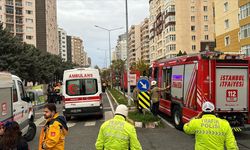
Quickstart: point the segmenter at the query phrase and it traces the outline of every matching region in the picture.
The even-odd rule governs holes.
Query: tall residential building
[[[116,59],[126,60],[127,58],[127,46],[126,48],[127,44],[126,39],[126,34],[121,34],[123,35],[119,35],[117,42],[116,50],[115,51],[116,55]]]
[[[67,60],[68,62],[72,62],[72,48],[71,39],[72,41],[71,36],[67,36],[67,43],[66,41],[67,45]]]
[[[58,32],[59,46],[59,54],[64,62],[68,61],[67,60],[67,34],[65,30],[61,28],[58,28]]]
[[[35,13],[36,14],[35,10],[36,6],[35,2],[32,0],[0,0],[0,22],[3,23],[3,28],[4,28],[8,29],[11,33],[12,35],[17,37],[22,41],[32,45],[36,46],[36,17]]]
[[[81,65],[82,63],[82,61],[81,61],[84,56],[83,55],[82,48],[83,50],[82,46],[83,48],[83,43],[82,39],[78,37],[72,36],[71,39],[71,44],[72,54],[71,52],[72,56],[72,62],[76,64]]]
[[[132,25],[129,31],[128,39],[129,51],[129,61],[130,67],[133,63],[134,65],[140,58],[141,60],[141,42],[140,35],[141,37],[140,30],[140,25]]]
[[[239,37],[240,26],[239,25],[238,19],[239,8],[238,1],[230,0],[214,0],[215,12],[215,23],[216,43],[216,50],[224,52],[239,52],[240,48]]]
[[[148,64],[150,63],[149,50],[149,20],[147,17],[141,24],[140,30],[141,36],[141,58],[144,62]]]
[[[150,37],[150,57],[152,61],[164,58],[170,58],[175,56],[180,51],[190,53],[197,53],[200,51],[209,50],[213,50],[215,43],[214,30],[214,26],[213,1],[207,0],[189,0],[185,1],[175,0],[149,0],[150,4],[150,19],[149,23]]]
[[[239,18],[240,34],[239,33],[240,39],[240,46],[241,52],[249,56],[250,54],[250,1],[248,0],[239,0]]]
[[[59,54],[58,41],[57,19],[57,5],[56,0],[35,0],[36,2],[36,24],[37,44],[37,48],[41,49],[43,51],[58,55]]]

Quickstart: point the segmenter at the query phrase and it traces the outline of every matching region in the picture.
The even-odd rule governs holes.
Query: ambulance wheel
[[[183,128],[182,115],[181,110],[179,106],[175,106],[173,110],[173,118],[174,124],[176,129],[181,130],[183,130]]]
[[[36,126],[34,122],[30,122],[29,125],[27,133],[24,135],[24,137],[28,142],[33,140],[36,134]]]

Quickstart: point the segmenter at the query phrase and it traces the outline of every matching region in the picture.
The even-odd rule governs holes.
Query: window
[[[172,34],[174,35],[168,35],[166,38],[166,43],[170,42],[171,41],[175,41],[176,39],[176,35]]]
[[[206,14],[204,17],[204,21],[208,21],[208,16]]]
[[[224,38],[225,46],[231,45],[230,44],[230,38],[231,37],[227,36]]]
[[[66,81],[66,93],[71,96],[88,95],[92,95],[97,93],[98,91],[97,84],[97,80],[95,79],[79,79],[75,80],[72,80]]]
[[[26,6],[32,6],[32,2],[26,2]]]
[[[227,18],[224,22],[225,29],[229,28],[229,20]]]
[[[18,100],[17,88],[14,80],[13,82],[13,87],[12,85],[13,91],[13,102],[17,102]]]
[[[241,51],[242,53],[247,55],[248,57],[250,54],[250,45],[246,45],[241,47]]]
[[[194,34],[192,37],[193,42],[194,41],[196,40],[196,36]]]
[[[25,94],[22,82],[18,81],[18,86],[20,93],[21,98],[23,99],[25,96]]]
[[[204,25],[204,31],[208,31],[208,25]]]
[[[240,39],[244,39],[250,37],[250,24],[248,24],[246,25],[241,27],[240,30]]]
[[[205,40],[209,40],[209,36],[207,35],[205,35]]]
[[[33,14],[33,11],[29,10],[26,10],[26,14]]]
[[[228,2],[225,2],[224,5],[224,12],[228,11]]]
[[[26,39],[31,40],[33,37],[34,36],[26,36]]]
[[[195,7],[193,6],[191,6],[191,11],[194,12],[195,11]]]
[[[196,49],[196,45],[192,45],[192,50],[195,51]]]
[[[26,23],[33,23],[33,19],[26,18]]]
[[[26,31],[29,32],[33,32],[33,27],[26,27]]]
[[[203,11],[206,12],[208,11],[208,7],[207,6],[203,6]]]
[[[191,21],[194,22],[195,22],[195,16],[191,16]]]
[[[168,51],[172,51],[176,50],[176,45],[174,44],[170,44],[169,46],[168,44],[166,50]]]
[[[247,3],[247,4],[240,7],[240,10],[239,19],[244,19],[249,16],[250,16],[250,3]]]
[[[195,31],[195,26],[191,26],[191,31]]]

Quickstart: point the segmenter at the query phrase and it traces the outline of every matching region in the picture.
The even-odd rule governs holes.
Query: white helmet
[[[118,105],[115,112],[115,115],[123,115],[125,117],[129,116],[128,115],[128,107],[126,105],[120,104],[122,105]]]
[[[209,102],[204,102],[202,106],[202,111],[205,112],[213,112],[215,108],[213,103]]]
[[[151,86],[153,86],[157,84],[158,83],[154,80],[152,81],[151,82]]]

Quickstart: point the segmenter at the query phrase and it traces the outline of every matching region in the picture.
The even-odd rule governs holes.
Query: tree
[[[136,70],[138,70],[142,76],[148,76],[149,74],[149,65],[145,63],[145,61],[141,59],[137,61],[136,64]]]

